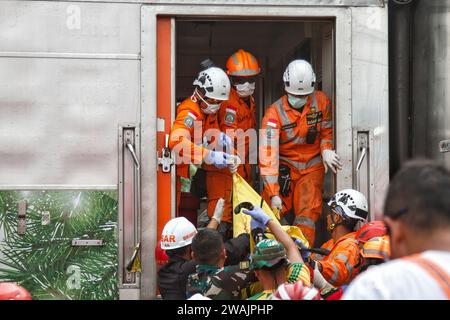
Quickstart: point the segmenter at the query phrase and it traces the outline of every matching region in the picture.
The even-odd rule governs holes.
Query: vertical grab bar
[[[128,268],[132,263],[135,258],[139,255],[138,251],[140,247],[139,237],[140,229],[139,219],[140,215],[140,191],[139,193],[140,187],[140,163],[133,145],[128,139],[125,144],[127,148],[130,152],[132,156],[134,163],[135,167],[134,176],[134,214],[135,212],[134,219],[134,238],[135,250],[132,256],[128,258],[128,263],[125,264]]]
[[[140,149],[139,124],[135,123],[119,124],[119,225],[119,267],[118,271],[119,275],[119,295],[121,299],[131,296],[135,296],[139,291],[141,279],[139,272],[141,271],[140,260],[141,217],[140,210],[140,156]]]

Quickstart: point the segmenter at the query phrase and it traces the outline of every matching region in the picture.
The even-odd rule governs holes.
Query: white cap
[[[161,243],[161,248],[165,250],[177,249],[191,244],[193,239],[197,232],[196,227],[188,220],[184,217],[178,217],[169,221],[164,227],[162,232]]]

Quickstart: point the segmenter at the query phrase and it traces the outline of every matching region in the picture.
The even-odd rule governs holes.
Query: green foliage
[[[4,234],[4,240],[0,244],[0,281],[10,281],[19,283],[29,291],[34,299],[84,299],[88,300],[111,299],[118,299],[117,280],[118,250],[117,219],[118,213],[116,192],[94,191],[40,191],[26,192],[6,191],[0,193],[0,228]],[[18,201],[27,199],[26,235],[21,236],[17,234],[17,219]],[[72,247],[72,239],[103,239],[104,246],[100,247]],[[51,219],[50,224],[42,225],[42,215],[43,211],[49,211]]]

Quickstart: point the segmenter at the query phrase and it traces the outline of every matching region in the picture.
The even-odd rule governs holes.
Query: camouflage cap
[[[251,258],[251,269],[260,269],[264,267],[272,267],[284,259],[283,264],[288,264],[287,258],[286,251],[283,245],[277,241],[272,239],[264,239],[255,246],[253,254]]]

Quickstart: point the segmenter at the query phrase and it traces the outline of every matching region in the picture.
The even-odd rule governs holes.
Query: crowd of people
[[[288,64],[283,75],[284,95],[266,109],[260,127],[257,164],[263,185],[261,196],[279,219],[269,216],[257,203],[240,213],[251,217],[251,231],[233,236],[233,204],[232,198],[233,175],[240,174],[251,186],[254,179],[251,168],[251,144],[244,133],[256,129],[255,101],[253,95],[260,70],[256,57],[241,49],[228,58],[225,72],[210,60],[205,60],[195,81],[193,94],[178,105],[177,116],[171,131],[169,146],[177,158],[177,199],[180,204],[180,177],[191,178],[188,168],[192,163],[204,171],[209,225],[200,231],[184,217],[178,217],[168,222],[161,236],[161,246],[170,258],[159,270],[158,284],[162,299],[247,299],[254,300],[277,299],[446,299],[450,298],[450,175],[442,166],[426,161],[408,163],[393,179],[387,195],[383,221],[371,221],[366,197],[357,190],[347,189],[337,192],[322,210],[324,176],[330,169],[334,174],[344,166],[333,148],[333,110],[327,95],[316,88],[316,76],[311,65],[306,60],[294,60]],[[316,222],[324,211],[330,240],[313,249],[316,238]],[[305,239],[292,238],[280,224],[298,227]],[[196,131],[201,133],[201,139],[194,138]]]
[[[169,139],[169,147],[177,160],[177,204],[180,205],[182,178],[192,179],[206,190],[208,225],[199,229],[182,215],[167,222],[160,236],[160,248],[168,258],[158,270],[158,288],[163,299],[178,300],[193,299],[248,300],[429,299],[450,299],[450,174],[442,165],[426,160],[409,161],[392,179],[386,195],[383,221],[371,221],[367,199],[361,192],[353,189],[340,190],[322,207],[324,177],[328,170],[335,174],[344,166],[333,148],[333,110],[327,95],[316,88],[316,76],[310,63],[304,60],[294,60],[288,64],[283,75],[284,95],[266,109],[260,126],[261,130],[257,144],[257,163],[252,162],[252,142],[247,133],[256,129],[256,104],[253,95],[260,69],[257,59],[242,48],[229,57],[225,71],[208,59],[201,63],[201,69],[193,84],[193,93],[179,105]],[[233,177],[238,174],[251,186],[254,181],[252,165],[258,165],[262,182],[261,203],[254,203],[237,213],[250,217],[250,231],[234,234],[234,209],[238,204],[233,202]],[[325,212],[329,240],[315,248],[317,220]],[[20,287],[4,284],[3,291],[8,297],[24,295]],[[298,230],[302,237],[292,237],[282,225],[289,225]],[[274,214],[270,215],[262,208],[265,200]],[[196,166],[198,176],[191,177],[191,165]]]
[[[449,275],[450,263],[450,175],[448,171],[434,162],[422,160],[409,162],[394,177],[388,190],[385,206],[384,220],[367,222],[368,212],[366,199],[360,192],[350,189],[338,192],[327,204],[327,226],[331,239],[322,245],[320,249],[308,249],[297,242],[258,206],[242,212],[251,217],[251,232],[242,234],[225,242],[217,227],[220,215],[214,217],[215,222],[198,232],[193,224],[183,217],[173,218],[164,229],[161,242],[169,257],[168,262],[159,270],[159,289],[163,299],[209,299],[232,300],[240,299],[259,300],[273,299],[277,300],[400,299],[450,299]],[[255,245],[251,250],[251,239]],[[263,236],[269,233],[274,237]]]

